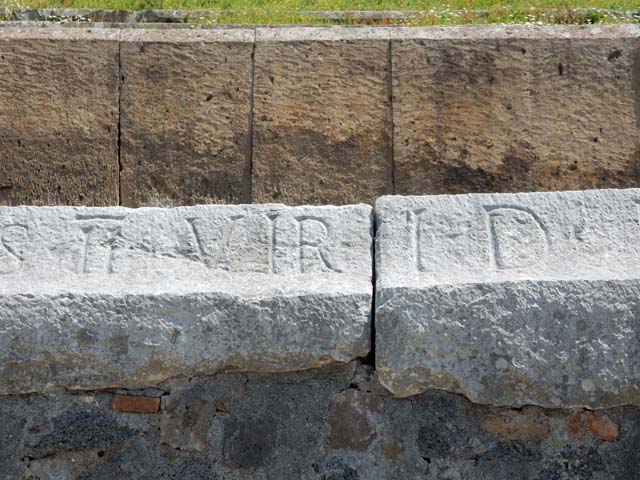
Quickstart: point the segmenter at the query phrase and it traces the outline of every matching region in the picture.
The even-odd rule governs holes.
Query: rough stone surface
[[[433,390],[410,398],[394,398],[380,387],[370,367],[351,364],[301,372],[269,375],[226,373],[208,377],[173,380],[162,385],[162,409],[155,415],[119,413],[112,410],[112,392],[55,393],[0,397],[0,465],[6,478],[25,480],[190,479],[269,480],[273,479],[348,480],[424,479],[429,480],[636,480],[640,454],[640,408],[620,407],[592,413],[620,425],[619,437],[608,442],[589,432],[578,438],[571,433],[571,417],[590,414],[582,410],[544,410],[530,406],[522,411],[472,404],[461,396]],[[545,426],[546,436],[530,438],[484,428],[493,418],[512,418],[512,424],[527,424],[532,417]],[[216,407],[222,402],[227,407],[223,412]]]
[[[122,77],[121,120],[122,152],[121,192],[122,204],[128,206],[171,206],[210,203],[250,203],[250,138],[249,134],[253,39],[254,30],[244,29],[198,30],[190,31],[132,29],[122,31],[121,55]]]
[[[392,192],[391,123],[388,87],[388,30],[380,29],[291,28],[287,29],[257,29],[256,38],[253,115],[253,202],[281,201],[290,204],[345,204],[357,202],[373,203],[377,196]]]
[[[7,27],[0,30],[0,205],[38,204],[87,205],[108,205],[118,203],[118,160],[117,137],[118,95],[118,30],[52,29],[36,29]]]
[[[395,193],[406,195],[453,193],[564,190],[640,186],[640,28],[636,24],[592,27],[571,26],[567,27],[496,26],[413,29],[392,29]]]
[[[475,401],[503,405],[581,406],[600,407],[640,402],[640,189],[523,194],[489,194],[419,197],[384,197],[376,203],[377,226],[376,363],[382,383],[397,395],[406,396],[435,387],[463,393]]]
[[[488,26],[433,28],[233,28],[205,25],[192,29],[186,23],[91,25],[5,22],[0,23],[0,76],[4,81],[0,101],[0,204],[69,204],[147,206],[172,206],[202,203],[256,203],[276,201],[292,204],[321,204],[372,203],[377,196],[390,193],[408,194],[554,190],[640,186],[640,25],[560,26]],[[95,20],[134,20],[141,16],[85,10]],[[186,20],[184,12],[150,12],[144,19]],[[63,14],[63,10],[46,10],[29,15]]]
[[[131,388],[153,385],[177,375],[204,375],[227,369],[246,371],[284,371],[315,367],[368,355],[370,339],[371,279],[371,207],[365,206],[287,208],[281,205],[254,206],[205,206],[168,209],[1,207],[0,213],[0,393],[23,393],[57,388],[89,389],[121,386]]]

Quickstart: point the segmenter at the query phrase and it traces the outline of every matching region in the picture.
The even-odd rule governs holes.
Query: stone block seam
[[[196,29],[93,24],[83,25],[14,24],[0,23],[3,50],[2,149],[0,204],[82,204],[90,206],[174,206],[209,203],[372,204],[379,195],[543,191],[638,187],[639,118],[640,28],[636,25],[572,26],[492,26],[433,28],[374,27],[204,28]],[[44,102],[49,108],[17,122],[18,112],[36,112]],[[615,113],[619,128],[608,128],[607,121]],[[62,84],[80,93],[67,99]],[[34,77],[30,85],[24,86],[25,75]],[[46,147],[48,161],[38,159]],[[563,148],[571,136],[572,149]]]

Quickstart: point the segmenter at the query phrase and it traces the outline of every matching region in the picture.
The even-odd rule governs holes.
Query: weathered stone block
[[[23,393],[59,387],[85,389],[121,386],[131,388],[152,385],[177,375],[195,376],[225,370],[274,372],[310,368],[366,355],[369,349],[369,319],[371,300],[371,207],[365,206],[288,208],[281,205],[256,206],[206,206],[166,209],[5,207],[0,210],[0,393]]]
[[[399,28],[391,30],[393,66],[395,193],[412,195],[450,193],[539,191],[640,186],[640,28],[628,24],[592,27],[567,27],[495,26],[416,29]]]
[[[117,137],[118,99],[118,29],[74,29],[4,27],[0,32],[0,205],[40,204],[87,205],[113,205],[118,203],[118,160]]]
[[[172,206],[202,203],[250,203],[250,140],[249,136],[253,30],[244,29],[188,30],[156,30],[133,29],[122,31],[121,55],[122,75],[121,125],[122,149],[121,195],[123,206]]]
[[[407,396],[435,387],[463,393],[475,401],[503,405],[581,406],[598,407],[640,402],[640,189],[550,193],[411,197],[382,197],[376,204],[377,225],[376,360],[381,382],[396,395]]]
[[[388,87],[388,31],[383,29],[310,28],[258,29],[256,35],[254,100],[253,105],[253,202],[280,201],[291,204],[345,204],[359,202],[373,203],[377,196],[392,192],[391,123]]]

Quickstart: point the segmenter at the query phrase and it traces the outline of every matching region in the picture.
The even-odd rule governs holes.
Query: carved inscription
[[[407,254],[412,257],[412,262],[417,272],[438,272],[443,270],[450,271],[454,270],[463,271],[478,262],[478,258],[474,251],[469,248],[469,243],[466,239],[477,227],[471,219],[461,219],[430,209],[421,208],[405,212],[407,221],[409,240],[409,248]]]
[[[207,267],[232,271],[250,271],[273,274],[307,273],[321,271],[340,271],[331,260],[329,251],[325,244],[329,233],[329,227],[321,217],[266,214],[250,217],[241,215],[232,217],[221,227],[212,227],[202,218],[192,218],[188,219],[199,253],[199,258]]]
[[[249,240],[248,236],[243,239],[243,234],[248,234],[247,228],[243,233],[239,223],[245,217],[242,215],[228,217],[226,224],[221,228],[211,228],[205,219],[197,217],[187,219],[194,237],[198,250],[199,260],[210,268],[215,268],[228,269],[232,266],[229,261],[229,253],[238,242],[243,243]]]
[[[286,274],[324,272],[341,272],[332,258],[331,243],[331,225],[322,217],[275,211],[224,216],[155,216],[149,219],[135,215],[77,214],[71,224],[76,244],[72,270],[82,274],[103,274],[120,273],[137,268],[153,268],[154,262],[163,257],[200,263],[208,268],[233,272],[256,272],[268,274]],[[17,270],[23,257],[20,247],[23,242],[19,234],[25,226],[9,225],[0,229],[0,273],[10,273]],[[162,269],[162,260],[154,264]]]
[[[125,217],[124,216],[86,215],[77,215],[76,222],[84,234],[84,240],[83,251],[79,268],[79,273],[113,273],[112,264],[114,248],[122,227],[121,222]]]
[[[28,240],[28,229],[26,225],[18,224],[11,224],[0,227],[0,274],[5,274],[12,273],[20,269],[25,255],[25,250]]]
[[[328,234],[328,227],[324,221],[318,217],[305,216],[303,217],[295,217],[298,224],[299,234],[299,257],[300,273],[304,273],[316,271],[340,271],[332,263],[329,258],[327,251],[322,247]]]
[[[422,208],[420,209],[406,211],[406,218],[409,229],[409,253],[413,258],[413,263],[417,271],[425,271],[427,269],[423,262],[421,251],[421,245],[424,235],[421,229],[421,224],[420,220],[421,216],[426,210]]]
[[[494,268],[501,269],[513,269],[524,268],[534,265],[547,255],[549,244],[548,235],[541,221],[535,213],[529,209],[517,206],[484,206],[489,218],[490,257]]]
[[[460,218],[449,214],[423,208],[405,211],[409,244],[407,255],[411,255],[415,271],[421,272],[454,271],[462,272],[469,268],[477,268],[488,260],[490,268],[502,270],[526,268],[540,262],[549,252],[549,239],[545,228],[539,217],[532,211],[526,208],[512,205],[484,206],[484,212],[487,218],[487,232],[483,234],[481,217],[468,216]],[[477,240],[486,238],[488,254],[476,248]]]
[[[15,273],[20,282],[41,276],[49,281],[87,275],[86,279],[77,281],[99,286],[102,275],[130,276],[131,280],[145,282],[159,278],[168,285],[173,281],[190,276],[202,283],[213,277],[230,278],[226,273],[257,273],[267,275],[289,275],[352,272],[364,266],[370,269],[371,209],[365,206],[330,207],[265,205],[243,206],[201,206],[170,208],[142,208],[138,209],[67,207],[2,207],[0,214],[0,273],[5,280]]]

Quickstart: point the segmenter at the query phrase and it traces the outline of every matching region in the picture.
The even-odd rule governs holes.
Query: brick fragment
[[[122,413],[158,413],[160,406],[160,398],[156,397],[133,396],[129,395],[115,395],[113,398],[113,409]]]
[[[585,433],[589,432],[595,435],[604,441],[615,441],[619,434],[619,425],[613,421],[606,415],[598,416],[592,412],[588,411],[574,414],[568,421],[570,433],[576,438],[580,438],[584,437]]]

